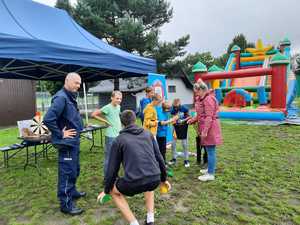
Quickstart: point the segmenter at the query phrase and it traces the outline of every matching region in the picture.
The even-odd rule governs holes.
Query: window
[[[168,87],[168,92],[171,93],[176,93],[176,86],[172,85],[171,85],[169,86]]]

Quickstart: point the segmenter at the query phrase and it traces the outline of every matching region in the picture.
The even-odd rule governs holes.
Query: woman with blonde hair
[[[201,181],[209,181],[215,179],[216,152],[216,146],[222,144],[222,138],[220,122],[218,118],[218,111],[219,109],[218,102],[214,95],[214,92],[209,90],[206,84],[202,81],[198,81],[198,82],[194,84],[194,92],[196,96],[196,104],[195,104],[197,115],[189,120],[188,121],[188,125],[197,122],[198,124],[198,132],[201,138],[201,145],[205,147],[207,151],[208,155],[208,169],[199,171],[204,175],[197,177]]]

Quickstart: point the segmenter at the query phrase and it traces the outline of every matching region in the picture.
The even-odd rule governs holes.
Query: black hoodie
[[[112,189],[117,178],[121,163],[124,169],[124,180],[131,183],[144,185],[144,184],[156,181],[160,179],[162,182],[166,181],[166,170],[163,158],[159,150],[158,144],[151,133],[135,125],[130,125],[121,130],[119,135],[113,143],[110,152],[108,169],[105,175],[105,193],[109,193]]]

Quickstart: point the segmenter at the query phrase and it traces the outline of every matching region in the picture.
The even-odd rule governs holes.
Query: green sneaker
[[[172,169],[168,168],[167,171],[167,176],[169,177],[173,177],[174,175],[174,173]]]

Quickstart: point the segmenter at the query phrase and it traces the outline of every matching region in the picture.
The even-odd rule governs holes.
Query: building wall
[[[168,78],[167,80],[167,88],[168,96],[168,100],[172,102],[175,98],[179,98],[180,99],[182,104],[186,105],[190,105],[193,104],[193,92],[192,90],[187,88],[181,78],[172,78],[174,79]],[[169,89],[168,86],[175,86],[176,88],[176,92],[174,93],[170,93],[168,90]]]
[[[173,93],[168,92],[168,86],[167,89],[168,100],[172,103],[175,98],[177,98],[181,99],[181,103],[189,106],[193,104],[193,94],[192,90],[187,88],[181,78],[172,78],[174,79],[168,78],[166,79],[167,86],[171,85],[172,86],[176,86],[176,91],[177,92]],[[136,101],[137,109],[139,108],[139,104],[140,100],[146,96],[146,95],[145,91],[140,92],[136,93]]]
[[[142,92],[139,92],[135,94],[136,96],[136,108],[139,109],[140,105],[140,100],[146,96],[146,95],[145,91],[140,91]]]
[[[136,99],[135,95],[125,92],[127,93],[123,93],[123,96],[121,106],[121,111],[125,110],[126,109],[130,109],[134,111],[136,111]],[[109,103],[110,103],[111,99],[111,93],[100,93],[99,96],[99,108],[100,108]]]
[[[34,117],[36,109],[35,94],[35,82],[26,80],[18,80],[0,79],[0,126],[7,126],[16,125],[16,122],[20,120],[30,119]]]

